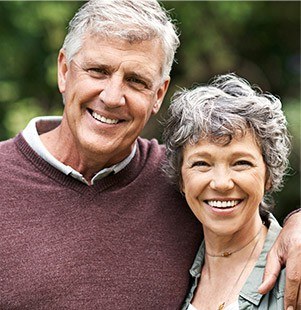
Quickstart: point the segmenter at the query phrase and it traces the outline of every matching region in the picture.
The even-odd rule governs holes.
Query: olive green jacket
[[[280,232],[281,231],[281,227],[273,216],[270,216],[270,224],[264,245],[260,255],[256,264],[240,292],[238,301],[240,310],[248,309],[249,310],[257,309],[264,310],[280,310],[284,309],[284,300],[285,278],[285,269],[282,270],[277,280],[275,287],[270,292],[265,295],[261,295],[257,290],[262,281],[264,270],[266,263],[266,256]],[[201,269],[204,262],[205,252],[204,241],[200,247],[190,271],[192,278],[192,286],[185,300],[181,309],[183,310],[188,308],[189,304],[193,300],[193,295],[199,281],[201,274]]]

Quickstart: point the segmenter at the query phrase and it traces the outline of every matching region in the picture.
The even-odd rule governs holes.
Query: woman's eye
[[[250,161],[244,160],[240,160],[234,163],[236,164],[233,165],[238,166],[253,166],[253,165]]]
[[[191,165],[191,167],[209,167],[209,164],[207,162],[203,161],[195,161],[197,162],[193,162]]]

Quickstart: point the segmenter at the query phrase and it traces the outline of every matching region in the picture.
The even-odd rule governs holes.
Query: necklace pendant
[[[220,255],[223,257],[227,257],[231,255],[232,253],[227,251],[225,252],[224,252]]]
[[[221,303],[223,304],[220,304],[217,310],[223,310],[225,305],[225,302]]]

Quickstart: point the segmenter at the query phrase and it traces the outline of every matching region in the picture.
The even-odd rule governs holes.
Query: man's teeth
[[[207,201],[207,202],[211,207],[224,208],[234,207],[236,205],[240,202],[239,200],[223,201],[213,200],[209,200],[211,201]]]
[[[118,120],[116,119],[111,119],[105,118],[105,117],[100,115],[93,111],[92,114],[93,117],[98,120],[104,123],[109,124],[117,124],[118,122]]]

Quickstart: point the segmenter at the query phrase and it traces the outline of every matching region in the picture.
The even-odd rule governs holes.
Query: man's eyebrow
[[[82,65],[85,67],[91,67],[104,68],[110,71],[113,71],[114,70],[113,66],[105,64],[102,63],[97,61],[98,60],[86,60],[82,62]]]

